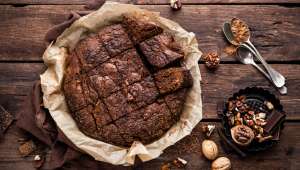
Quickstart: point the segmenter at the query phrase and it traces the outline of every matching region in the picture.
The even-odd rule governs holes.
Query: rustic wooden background
[[[164,162],[180,157],[188,161],[187,169],[209,169],[210,162],[205,160],[201,152],[202,135],[200,130],[201,124],[209,122],[219,126],[220,122],[217,116],[217,112],[225,99],[238,90],[250,86],[257,86],[266,88],[279,97],[288,116],[281,138],[280,143],[271,150],[256,154],[243,159],[232,153],[226,153],[221,148],[221,155],[229,157],[234,169],[288,169],[296,170],[300,168],[300,103],[300,0],[183,0],[184,5],[181,11],[175,12],[171,11],[168,5],[168,0],[118,0],[120,2],[137,4],[142,8],[160,12],[162,16],[176,21],[187,30],[195,33],[199,42],[199,47],[203,52],[218,51],[222,57],[221,65],[217,71],[213,72],[208,71],[200,61],[199,65],[202,75],[203,121],[194,129],[192,134],[166,150],[158,159],[139,165],[133,168],[119,168],[123,169],[159,169]],[[15,114],[23,110],[20,106],[33,83],[46,68],[41,57],[45,48],[43,38],[47,30],[54,25],[62,22],[71,10],[82,10],[86,0],[0,0],[0,103],[10,112]],[[265,78],[253,67],[240,64],[234,57],[228,56],[223,52],[223,48],[228,45],[225,41],[221,31],[222,23],[234,17],[238,17],[248,22],[252,31],[252,41],[268,62],[287,78],[288,95],[282,97]],[[0,143],[0,170],[16,170],[27,170],[33,169],[32,162],[33,156],[22,158],[18,152],[19,140],[21,133],[13,124],[9,129],[4,138]],[[212,138],[218,143],[220,139],[215,132]],[[115,167],[106,165],[104,169],[115,169]]]

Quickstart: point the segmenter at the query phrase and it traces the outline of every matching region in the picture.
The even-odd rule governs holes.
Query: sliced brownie
[[[91,112],[90,111],[89,107],[85,107],[75,112],[72,112],[74,119],[75,119],[80,130],[87,135],[97,136],[96,135],[96,133],[97,127],[95,123],[95,121]]]
[[[142,82],[137,82],[124,88],[123,91],[125,97],[126,97],[128,105],[131,106],[127,109],[131,109],[135,110],[146,105],[151,103],[154,102],[157,97],[158,97],[159,93],[151,76],[150,76],[140,81]],[[128,112],[131,112],[133,110],[128,110]]]
[[[173,67],[174,68],[170,68],[162,70],[161,70],[154,74],[154,76],[155,82],[161,94],[165,94],[176,91],[177,90],[184,87],[188,87],[192,86],[193,82],[192,81],[192,77],[189,70],[187,70],[181,67],[177,68]]]
[[[67,104],[70,110],[73,112],[86,106],[89,104],[94,104],[97,100],[98,96],[96,92],[90,87],[86,79],[82,77],[77,76],[72,79],[67,83],[64,83],[63,90],[64,88],[65,93],[64,93],[66,98]]]
[[[98,35],[101,40],[102,41],[110,56],[113,57],[125,51],[130,48],[133,48],[133,45],[127,34],[121,24],[117,24],[115,25],[109,26],[100,31]]]
[[[125,96],[123,95],[121,91],[119,91],[117,92],[112,94],[106,98],[103,99],[109,111],[109,113],[112,119],[115,120],[116,120],[123,116],[127,114],[127,111],[130,106],[127,105],[127,101]]]
[[[73,51],[66,59],[66,67],[64,77],[64,82],[67,83],[71,81],[74,77],[76,77],[80,76],[81,72],[81,66],[78,59],[76,54]]]
[[[137,53],[135,49],[130,49],[125,52],[119,55],[112,59],[112,60],[115,64],[117,66],[118,70],[122,76],[122,80],[125,85],[128,85],[141,80],[150,74],[149,73],[149,72],[145,66],[144,66],[142,61],[140,57]]]
[[[88,37],[80,41],[75,49],[77,55],[82,65],[84,70],[87,71],[93,68],[106,61],[110,58],[108,53],[104,47],[102,43],[97,35],[93,35],[93,36]]]
[[[187,93],[187,88],[183,88],[173,93],[169,94],[165,96],[164,97],[165,102],[173,115],[175,119],[179,119],[180,116],[183,108]]]
[[[116,65],[112,62],[107,62],[102,64],[96,68],[90,71],[88,75],[90,79],[91,83],[94,88],[98,93],[100,97],[106,97],[120,89],[121,85],[121,75],[118,71]]]
[[[179,45],[180,44],[177,44],[172,36],[164,33],[151,38],[147,40],[146,40],[139,45],[142,52],[146,58],[149,63],[156,68],[162,68],[183,58],[184,56],[180,49],[181,49]]]
[[[126,145],[124,140],[120,134],[120,132],[117,126],[113,124],[109,124],[109,125],[102,127],[100,131],[96,132],[98,133],[97,135],[98,139],[102,140],[103,142],[112,143],[119,146],[124,146]]]
[[[127,15],[123,15],[123,21],[122,19],[123,25],[123,27],[126,28],[127,31],[134,44],[137,44],[145,40],[163,32],[163,29],[153,22],[151,22],[148,18],[144,17],[139,17],[139,18],[131,14],[125,14]]]

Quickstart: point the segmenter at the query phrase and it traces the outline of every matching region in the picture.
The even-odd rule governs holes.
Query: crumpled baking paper
[[[200,85],[201,77],[198,62],[202,54],[199,50],[197,41],[194,33],[186,31],[176,23],[165,18],[159,16],[159,14],[141,9],[133,5],[125,4],[121,4],[113,2],[106,2],[100,9],[88,15],[82,17],[74,23],[60,35],[55,43],[48,46],[43,56],[44,63],[49,67],[41,76],[41,85],[43,93],[43,100],[45,107],[49,109],[51,115],[58,126],[69,140],[82,151],[92,156],[97,160],[117,165],[133,165],[136,155],[143,161],[148,161],[159,157],[167,147],[171,146],[184,137],[190,134],[192,130],[202,118],[202,112],[201,89]],[[61,87],[63,79],[65,66],[65,60],[69,51],[74,49],[78,41],[84,38],[90,33],[96,32],[102,28],[113,23],[121,20],[121,14],[132,12],[138,15],[142,15],[149,18],[152,21],[163,27],[165,31],[174,35],[177,42],[179,42],[183,48],[185,55],[183,64],[191,71],[194,85],[189,91],[180,120],[162,137],[158,140],[148,145],[144,145],[138,141],[134,142],[130,148],[124,148],[116,146],[88,137],[79,130],[75,122],[71,116],[67,107],[64,95]]]

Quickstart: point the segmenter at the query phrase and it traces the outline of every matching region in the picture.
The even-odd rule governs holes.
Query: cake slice
[[[172,114],[174,119],[177,120],[178,120],[182,112],[183,106],[184,108],[184,103],[186,98],[187,90],[187,88],[183,88],[173,93],[169,94],[165,96],[164,97],[165,102],[170,110]]]
[[[149,18],[142,16],[138,17],[133,14],[124,14],[123,17],[122,24],[125,29],[126,27],[126,30],[132,40],[134,44],[137,44],[145,40],[163,32],[163,29],[153,22],[150,21]]]
[[[160,94],[165,94],[173,92],[177,90],[185,87],[189,87],[193,85],[192,77],[189,70],[187,70],[181,67],[172,67],[174,68],[170,68],[162,70],[161,70],[154,74],[154,77],[157,88],[158,87]]]
[[[137,53],[135,49],[129,49],[121,54],[112,59],[112,60],[115,64],[116,65],[118,70],[122,76],[122,83],[125,85],[129,85],[139,81],[143,79],[147,76],[149,75],[149,71],[147,69],[143,64],[142,60],[138,54]]]
[[[174,39],[171,35],[164,33],[151,38],[147,40],[146,40],[139,45],[142,52],[146,58],[149,63],[153,66],[158,69],[163,68],[168,65],[180,60],[180,59],[184,58],[184,56],[178,43],[176,43]]]
[[[99,37],[103,43],[111,58],[127,50],[128,49],[133,48],[133,45],[130,39],[121,24],[117,24],[115,25],[109,26],[100,31],[98,34]]]
[[[104,48],[103,43],[102,43],[97,35],[93,35],[93,36],[88,37],[80,41],[75,49],[75,51],[82,66],[85,71],[87,71],[94,67],[95,67],[102,63],[106,61],[110,58],[108,53],[106,49]]]

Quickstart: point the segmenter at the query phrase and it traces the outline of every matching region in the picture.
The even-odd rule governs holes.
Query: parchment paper
[[[49,109],[50,113],[57,125],[68,138],[72,142],[82,151],[92,156],[97,160],[117,165],[133,165],[136,155],[143,161],[148,161],[157,157],[162,154],[164,149],[172,145],[187,135],[189,135],[198,122],[202,119],[202,111],[201,90],[200,85],[201,77],[198,62],[202,54],[199,50],[197,41],[194,33],[186,31],[176,23],[167,19],[160,17],[158,13],[154,13],[140,9],[133,5],[125,4],[121,4],[113,2],[106,2],[100,9],[88,15],[81,18],[75,22],[59,36],[55,44],[50,44],[43,55],[43,59],[48,68],[40,77],[43,94],[43,100],[45,107]],[[185,54],[184,63],[187,68],[192,72],[194,86],[190,89],[187,97],[181,118],[165,135],[158,140],[148,145],[144,145],[138,141],[134,142],[130,148],[124,148],[116,146],[96,140],[85,135],[78,129],[68,110],[63,92],[61,89],[65,66],[65,60],[68,52],[74,48],[79,40],[85,38],[88,33],[96,32],[103,27],[121,19],[121,14],[131,12],[148,17],[152,21],[160,25],[166,31],[174,35],[176,40],[183,46],[183,50]]]

